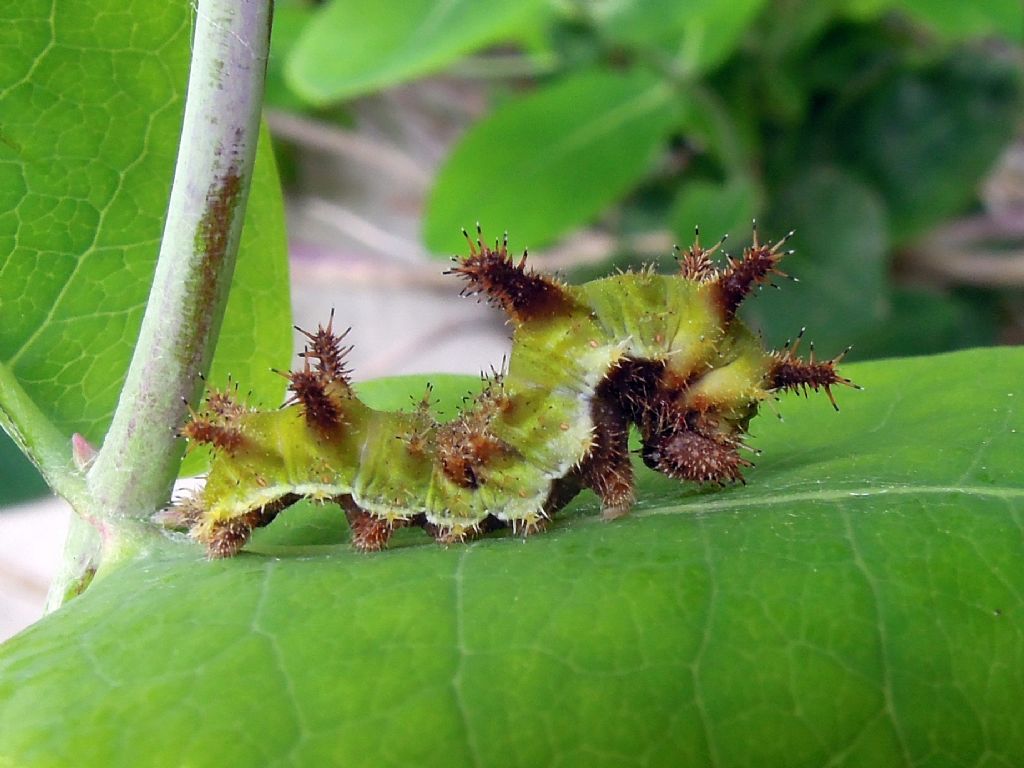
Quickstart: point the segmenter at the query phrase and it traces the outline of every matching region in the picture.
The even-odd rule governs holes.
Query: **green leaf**
[[[392,4],[360,0],[333,0],[317,12],[296,44],[288,61],[286,72],[295,91],[313,103],[325,104],[386,87],[437,71],[465,54],[500,40],[514,36],[544,9],[540,0],[516,0],[509,2],[494,0],[453,0],[439,4],[433,0],[405,0],[399,13]]]
[[[834,354],[855,341],[855,334],[876,326],[887,311],[887,224],[883,205],[876,192],[842,172],[829,168],[816,168],[794,181],[779,194],[768,217],[772,227],[763,229],[764,236],[777,239],[792,228],[796,234],[789,244],[796,252],[785,257],[780,268],[800,282],[775,279],[781,290],[764,289],[744,305],[743,314],[763,330],[769,343],[777,347],[804,327],[823,352]]]
[[[545,533],[523,542],[507,535],[445,549],[426,543],[366,556],[335,546],[278,546],[227,561],[206,562],[198,552],[138,562],[97,580],[90,591],[0,648],[0,764],[108,766],[365,765],[811,766],[1014,765],[1024,750],[1024,731],[1016,704],[1024,682],[1024,561],[1020,554],[1024,506],[1022,349],[995,349],[845,367],[865,392],[838,392],[843,412],[836,415],[824,400],[783,399],[784,424],[766,415],[752,424],[763,453],[744,486],[699,491],[643,472],[638,509],[627,520],[603,524],[589,498]]]
[[[696,73],[712,70],[729,58],[765,4],[765,0],[635,0],[628,2],[599,4],[595,13],[604,36],[618,42],[635,46],[645,46],[653,44],[668,44],[674,52],[678,52],[679,62],[686,71]]]
[[[425,227],[426,242],[435,252],[444,253],[464,247],[459,230],[480,221],[489,231],[509,230],[515,242],[537,247],[590,220],[636,185],[650,168],[673,123],[675,95],[669,85],[651,73],[635,69],[628,73],[587,71],[540,88],[523,97],[503,104],[474,126],[458,144],[439,173],[428,204]]]
[[[734,235],[748,236],[751,222],[758,212],[758,191],[751,180],[743,178],[735,178],[726,183],[703,180],[683,181],[681,194],[677,197],[670,216],[673,231],[680,239],[680,245],[688,244],[696,226],[700,228],[706,248],[725,235]]]
[[[97,446],[105,433],[133,348],[152,277],[174,165],[189,60],[191,12],[188,4],[138,0],[127,7],[119,0],[91,0],[73,3],[28,2],[3,4],[0,17],[0,245],[0,357],[46,416],[66,435],[78,430]],[[284,384],[265,370],[272,364],[283,364],[290,356],[289,309],[282,204],[267,140],[261,143],[233,291],[224,324],[225,334],[214,370],[215,381],[228,370],[267,403],[279,402]]]
[[[891,211],[893,236],[900,241],[913,237],[941,220],[964,210],[976,198],[979,182],[1013,136],[1024,92],[1020,65],[1005,56],[979,50],[964,51],[926,72],[903,71],[866,99],[855,102],[837,121],[837,145],[851,167],[876,183],[885,195]]]

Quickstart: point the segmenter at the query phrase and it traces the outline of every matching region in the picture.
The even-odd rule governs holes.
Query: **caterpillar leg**
[[[594,424],[594,442],[590,452],[581,467],[581,477],[583,484],[591,489],[600,497],[602,505],[602,517],[607,520],[619,518],[629,513],[635,500],[633,472],[628,451],[629,422],[627,416],[612,403],[600,397],[595,397],[591,404],[591,413]]]
[[[273,502],[257,508],[237,517],[213,522],[208,529],[197,538],[207,545],[208,555],[212,560],[234,556],[246,544],[255,528],[265,526],[272,522],[279,512],[296,502],[300,497],[294,494],[288,494]]]
[[[335,498],[337,502],[345,512],[350,527],[352,544],[355,549],[362,552],[373,552],[380,551],[386,548],[395,529],[408,525],[408,521],[399,519],[392,521],[376,517],[359,507],[349,494]]]

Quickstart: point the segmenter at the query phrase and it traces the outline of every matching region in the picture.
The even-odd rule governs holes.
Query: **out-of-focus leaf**
[[[29,2],[0,4],[0,295],[0,357],[42,411],[64,433],[80,432],[96,445],[101,443],[132,353],[158,251],[176,153],[188,67],[192,13],[189,5],[150,0],[84,0],[72,3]],[[253,389],[257,398],[277,402],[284,385],[266,369],[290,357],[289,300],[281,198],[266,137],[259,150],[236,274],[214,370],[218,379],[228,371]]]
[[[860,332],[875,325],[884,315],[887,308],[888,293],[886,276],[888,240],[884,207],[877,194],[848,175],[832,168],[819,168],[794,181],[779,194],[768,217],[772,230],[762,229],[763,236],[776,239],[790,229],[797,230],[790,244],[797,252],[785,258],[779,268],[800,281],[795,283],[777,277],[780,290],[765,289],[744,304],[743,313],[765,332],[768,342],[777,347],[806,325],[809,339],[814,339],[823,353],[836,353],[852,342]]]
[[[934,70],[919,73],[905,70],[862,102],[855,102],[837,122],[837,145],[853,168],[875,181],[886,197],[890,209],[893,235],[897,241],[908,239],[942,219],[962,211],[976,196],[977,186],[1015,132],[1021,103],[1021,69],[1012,57],[1005,57],[977,49],[952,58]]]
[[[412,537],[396,550],[370,555],[304,541],[210,563],[197,550],[127,564],[0,650],[0,765],[37,766],[411,765],[420,766],[756,766],[766,768],[841,766],[1014,765],[1024,750],[1024,731],[1016,704],[1024,684],[1024,560],[1021,556],[1021,516],[1024,512],[1023,350],[1003,349],[844,367],[866,390],[838,392],[843,411],[835,414],[824,399],[783,398],[784,423],[765,415],[752,423],[762,453],[745,486],[699,491],[641,470],[638,507],[631,517],[607,525],[586,499],[545,534],[521,541],[507,535],[444,549]]]
[[[758,191],[749,179],[737,178],[726,183],[698,180],[683,183],[682,189],[674,205],[670,218],[673,230],[681,246],[688,244],[696,226],[700,228],[706,248],[725,235],[749,235],[750,225],[758,210]]]
[[[594,13],[604,37],[621,43],[640,47],[655,44],[665,45],[672,52],[677,54],[679,64],[683,69],[695,73],[713,70],[730,56],[765,4],[765,0],[629,0],[622,2],[598,4]]]
[[[967,347],[995,344],[998,333],[998,321],[991,301],[972,300],[956,295],[943,295],[923,290],[898,289],[893,292],[889,313],[880,324],[851,339],[858,359],[933,354],[938,352]]]
[[[266,73],[265,102],[268,107],[294,111],[302,111],[308,107],[308,103],[297,94],[286,82],[285,73],[286,63],[300,36],[314,14],[315,5],[307,0],[275,0],[271,44]]]
[[[507,228],[516,243],[532,246],[543,244],[588,221],[633,187],[648,172],[670,129],[678,106],[671,86],[651,73],[636,69],[628,73],[589,70],[505,103],[474,126],[456,147],[440,171],[430,197],[425,226],[426,243],[436,252],[447,253],[462,246],[460,228],[478,221],[495,233]]]
[[[318,11],[298,40],[287,64],[287,75],[294,90],[313,103],[325,104],[386,87],[439,70],[467,53],[500,40],[512,37],[546,11],[542,0],[451,0],[439,3],[434,0],[406,0],[401,6],[369,0],[332,0]]]

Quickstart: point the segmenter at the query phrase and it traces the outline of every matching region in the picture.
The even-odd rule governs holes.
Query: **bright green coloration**
[[[654,45],[675,58],[673,64],[679,75],[691,77],[701,72],[713,70],[727,60],[753,25],[760,12],[769,4],[764,0],[646,0],[639,2],[593,4],[593,15],[602,35],[618,43],[636,46],[640,51],[648,51]]]
[[[480,477],[469,484],[445,462],[442,429],[424,408],[412,413],[379,412],[364,405],[342,380],[327,385],[341,413],[330,425],[318,422],[305,401],[274,412],[246,412],[228,421],[241,438],[238,445],[219,447],[207,484],[197,499],[204,512],[192,534],[218,554],[219,533],[232,522],[292,495],[323,500],[350,495],[361,510],[390,523],[420,515],[458,539],[481,524],[487,516],[530,527],[549,515],[546,505],[559,482],[581,465],[597,440],[592,405],[599,385],[627,360],[664,364],[667,377],[689,382],[680,411],[705,412],[711,402],[726,435],[740,435],[761,400],[769,397],[768,372],[772,359],[740,321],[724,322],[715,283],[644,272],[618,275],[578,286],[559,286],[564,303],[552,311],[517,321],[508,369],[460,416],[472,429],[454,440],[464,444],[487,434],[503,446],[481,460]]]
[[[167,3],[162,0],[86,0],[70,3],[32,0],[0,4],[0,239],[0,358],[42,412],[67,439],[77,430],[97,446],[102,442],[131,356],[153,274],[176,153],[188,67],[192,12],[188,3]],[[238,264],[222,330],[224,340],[215,357],[211,376],[223,381],[229,373],[245,381],[258,399],[271,404],[279,401],[283,383],[267,368],[286,363],[290,341],[287,270],[281,197],[268,145],[259,151]]]
[[[380,555],[363,555],[305,533],[232,560],[209,562],[195,549],[126,566],[0,650],[0,762],[28,768],[72,763],[83,766],[361,765],[654,766],[706,765],[790,768],[1016,764],[1024,749],[1024,728],[1016,704],[1024,684],[1024,560],[1020,536],[1024,517],[1024,350],[998,349],[849,366],[844,371],[865,387],[835,414],[824,400],[780,405],[787,420],[758,419],[753,444],[764,452],[747,485],[710,492],[686,488],[640,468],[640,505],[631,517],[608,525],[595,519],[593,500],[585,500],[544,535],[522,541],[505,535],[443,550],[414,537]],[[305,514],[286,510],[267,534]],[[422,392],[422,378],[394,399]],[[524,727],[524,713],[542,713],[542,720]]]
[[[440,170],[428,204],[424,234],[427,244],[440,254],[459,247],[458,231],[467,221],[500,221],[528,247],[538,247],[587,222],[638,183],[651,167],[680,110],[671,86],[651,72],[636,70],[625,73],[588,69],[500,106],[470,129]]]
[[[392,4],[360,0],[333,0],[319,10],[298,41],[288,61],[287,73],[293,89],[311,102],[321,104],[355,96],[437,71],[467,53],[498,41],[520,35],[544,12],[544,4],[538,0],[450,0],[440,3],[429,0],[405,0],[398,11]]]

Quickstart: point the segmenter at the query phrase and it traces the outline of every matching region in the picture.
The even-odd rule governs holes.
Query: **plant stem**
[[[184,448],[176,433],[186,414],[185,402],[198,393],[201,373],[207,372],[221,321],[234,266],[256,149],[271,21],[272,0],[198,0],[191,67],[179,152],[155,277],[134,354],[113,420],[103,445],[87,477],[96,514],[116,527],[117,521],[144,520],[167,502]]]

